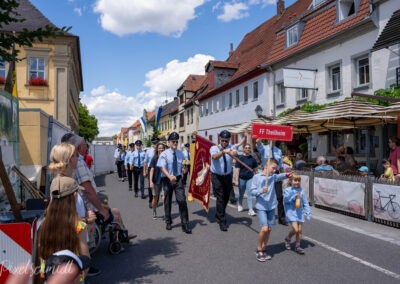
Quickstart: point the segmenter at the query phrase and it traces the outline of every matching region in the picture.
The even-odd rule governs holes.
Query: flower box
[[[31,78],[29,81],[29,85],[34,86],[46,86],[48,85],[46,80],[40,77],[34,77],[36,78]]]

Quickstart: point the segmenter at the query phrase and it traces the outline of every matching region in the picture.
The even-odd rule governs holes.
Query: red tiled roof
[[[206,80],[207,76],[203,75],[189,75],[182,84],[181,86],[185,91],[196,92],[201,87],[205,80]]]
[[[155,111],[156,110],[147,112],[147,120],[150,120],[155,117]]]
[[[141,126],[140,122],[141,121],[137,120],[128,128],[136,128]]]
[[[222,68],[237,69],[239,68],[239,65],[236,63],[232,62],[222,61],[210,60],[208,64],[206,66],[206,70],[211,65],[218,68]]]
[[[278,34],[274,42],[274,45],[269,55],[267,62],[271,64],[283,59],[288,56],[322,41],[323,40],[329,38],[338,33],[344,31],[365,19],[369,16],[369,5],[368,0],[363,0],[356,15],[337,23],[336,20],[336,5],[333,5],[325,10],[307,20],[305,23],[302,33],[297,44],[289,48],[286,48],[286,33],[284,32]]]

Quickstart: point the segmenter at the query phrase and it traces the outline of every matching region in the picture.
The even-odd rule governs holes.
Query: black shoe
[[[101,270],[98,269],[92,266],[91,265],[87,273],[87,276],[92,277],[96,276],[100,274],[101,274]]]
[[[135,193],[135,197],[137,198],[138,197],[138,193],[136,191]]]
[[[230,200],[230,202],[233,206],[234,205],[237,203],[237,199],[232,199],[234,200]]]
[[[141,196],[141,199],[145,199],[145,195],[143,193]]]
[[[129,191],[132,191],[132,187],[129,187]]]
[[[220,230],[226,232],[227,230],[227,226],[225,224],[221,223],[220,223],[219,227],[220,225]]]
[[[288,224],[286,220],[279,220],[279,224],[286,226],[288,226]]]
[[[167,223],[166,226],[166,230],[172,230],[172,227],[170,223]]]
[[[187,234],[191,234],[192,232],[188,225],[189,224],[186,224],[182,225],[182,231]]]

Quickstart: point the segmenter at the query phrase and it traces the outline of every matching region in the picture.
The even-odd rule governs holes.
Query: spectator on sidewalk
[[[391,162],[391,166],[393,170],[395,177],[395,179],[400,179],[400,171],[399,173],[400,167],[400,140],[395,136],[393,136],[389,138],[389,144],[390,152],[388,160],[392,161]]]

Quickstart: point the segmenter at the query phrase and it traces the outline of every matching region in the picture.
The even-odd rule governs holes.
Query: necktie
[[[173,165],[172,163],[173,170],[173,174],[174,176],[178,176],[178,165],[177,161],[176,152],[173,152]]]
[[[223,157],[224,167],[224,173],[227,173],[227,164],[226,155],[227,154],[223,153]]]
[[[138,167],[142,166],[141,165],[140,151],[138,151]]]
[[[188,159],[190,162],[190,151],[188,151]]]

